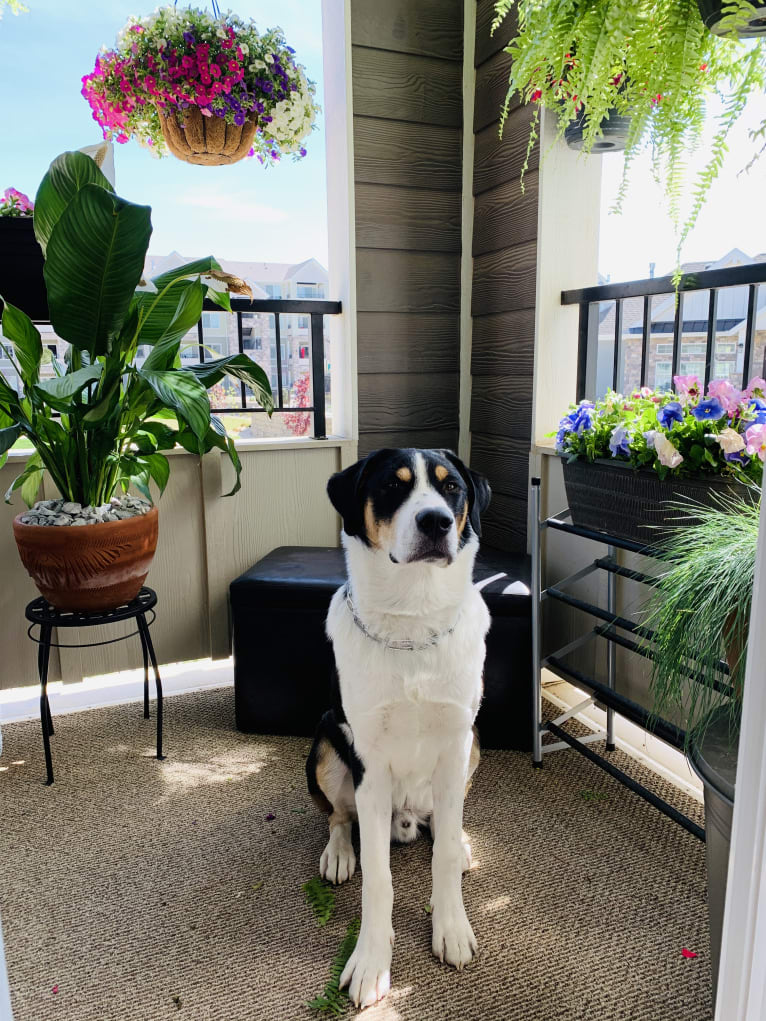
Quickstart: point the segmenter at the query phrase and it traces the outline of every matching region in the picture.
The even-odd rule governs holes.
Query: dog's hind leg
[[[355,817],[354,785],[351,772],[322,730],[327,721],[323,719],[306,765],[309,790],[317,805],[328,814],[330,837],[320,859],[320,875],[334,884],[343,883],[352,877],[356,868],[356,858],[351,839],[352,822]]]

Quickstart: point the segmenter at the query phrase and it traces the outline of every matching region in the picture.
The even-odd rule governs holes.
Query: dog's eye
[[[386,488],[393,489],[398,489],[402,484],[398,478],[394,478],[389,480],[386,484]]]
[[[460,487],[456,481],[452,480],[447,480],[444,485],[444,491],[452,493],[458,491]]]

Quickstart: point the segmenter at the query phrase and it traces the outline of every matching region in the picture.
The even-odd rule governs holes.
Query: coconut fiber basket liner
[[[197,107],[190,107],[184,111],[184,122],[181,126],[174,110],[164,110],[158,106],[158,113],[163,136],[170,152],[178,158],[189,163],[208,166],[232,164],[247,156],[252,146],[258,120],[255,115],[249,115],[242,126],[227,123],[224,118],[204,116]]]
[[[579,460],[570,463],[563,459],[563,474],[572,523],[578,527],[598,531],[647,546],[658,545],[669,533],[671,527],[694,524],[699,520],[692,515],[693,503],[716,507],[721,497],[731,496],[757,499],[757,492],[736,481],[712,475],[705,478],[681,478],[669,476],[663,481],[650,469],[635,470],[628,465],[605,461],[590,462]],[[690,503],[690,514],[686,514],[671,504],[680,502]]]

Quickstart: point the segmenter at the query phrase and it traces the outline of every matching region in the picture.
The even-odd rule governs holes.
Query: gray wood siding
[[[462,50],[462,2],[456,0],[351,0],[352,70],[356,230],[357,318],[360,455],[382,446],[458,446],[461,212]]]
[[[533,110],[512,103],[501,139],[498,132],[500,110],[506,95],[510,57],[501,51],[513,34],[513,21],[510,15],[493,36],[489,32],[494,13],[494,0],[477,0],[476,70],[474,183],[473,276],[472,303],[473,331],[472,350],[471,465],[488,476],[494,494],[482,528],[487,543],[516,552],[526,549],[527,481],[531,431],[536,273],[539,151],[531,153],[523,193],[519,179],[527,148],[528,130]]]

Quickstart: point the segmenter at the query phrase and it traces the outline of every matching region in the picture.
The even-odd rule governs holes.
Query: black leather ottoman
[[[233,632],[236,726],[246,732],[313,736],[318,720],[329,705],[329,681],[333,667],[332,648],[324,633],[324,622],[333,592],[346,581],[344,557],[340,548],[282,547],[275,549],[230,585]],[[493,621],[487,640],[484,699],[477,722],[483,747],[530,750],[531,691],[531,609],[529,557],[483,548],[476,562],[474,577],[489,607]]]

